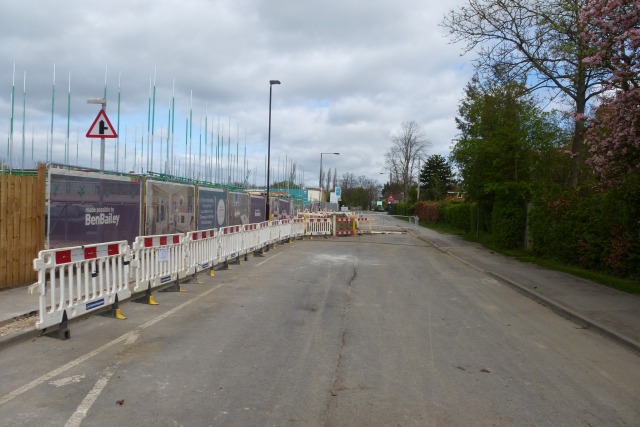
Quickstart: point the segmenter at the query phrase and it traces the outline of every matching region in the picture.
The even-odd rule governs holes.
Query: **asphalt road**
[[[95,315],[71,324],[71,339],[65,342],[42,336],[0,351],[0,424],[15,426],[148,426],[514,426],[596,426],[637,425],[640,415],[640,366],[638,356],[604,338],[580,327],[412,236],[395,234],[352,238],[297,241],[210,277],[205,275],[184,286],[186,293],[156,293],[157,306],[129,303],[123,305],[126,322]]]

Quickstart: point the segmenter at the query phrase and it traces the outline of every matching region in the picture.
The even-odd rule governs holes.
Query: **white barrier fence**
[[[333,220],[326,217],[299,217],[290,219],[191,232],[184,234],[173,234],[136,237],[131,249],[126,241],[122,241],[41,251],[34,261],[34,268],[38,273],[38,282],[32,286],[39,292],[39,319],[36,324],[37,329],[45,329],[58,324],[67,339],[66,321],[101,308],[110,307],[117,308],[117,303],[129,298],[134,294],[146,292],[149,296],[152,289],[162,287],[204,270],[213,268],[217,265],[261,249],[266,246],[293,239],[316,235],[331,235],[333,231]],[[154,303],[151,296],[148,303]]]
[[[135,281],[133,292],[146,291],[175,281],[186,276],[188,270],[186,257],[185,234],[170,234],[168,235],[140,236],[136,238],[133,244],[133,261],[132,266],[135,273]]]
[[[301,238],[304,236],[305,230],[305,225],[304,218],[295,218],[291,220],[292,224],[292,228],[291,231],[293,238]]]
[[[331,219],[326,217],[319,218],[313,217],[307,218],[306,230],[306,234],[310,236],[319,235],[331,235],[333,231],[333,223]]]
[[[220,246],[219,253],[221,262],[227,262],[228,260],[237,258],[242,255],[243,255],[241,226],[231,226],[220,228]]]
[[[262,247],[260,240],[260,233],[258,227],[259,224],[247,224],[243,226],[242,241],[243,247],[245,250],[245,255],[247,253],[256,251]]]
[[[39,318],[35,327],[42,329],[58,324],[63,326],[67,321],[103,307],[111,305],[130,297],[129,278],[130,249],[126,241],[114,242],[40,251],[38,258],[34,259],[34,269],[38,272]]]
[[[211,229],[207,230],[187,232],[186,240],[188,249],[187,256],[190,262],[187,274],[193,274],[213,267],[218,263],[219,243],[219,234],[216,229]]]

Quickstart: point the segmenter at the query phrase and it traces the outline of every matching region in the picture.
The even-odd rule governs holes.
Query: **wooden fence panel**
[[[7,231],[7,219],[5,213],[8,209],[8,199],[9,177],[4,175],[0,175],[0,288],[6,287],[8,282],[7,277],[8,272],[7,265],[9,250],[9,237]]]
[[[10,288],[30,284],[37,279],[32,265],[33,259],[37,257],[38,252],[44,248],[45,191],[46,179],[46,169],[44,164],[39,166],[37,175],[7,174],[0,174],[0,289]]]

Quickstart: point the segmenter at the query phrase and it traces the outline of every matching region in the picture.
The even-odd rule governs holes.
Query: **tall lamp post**
[[[270,219],[270,165],[270,145],[271,123],[271,115],[272,93],[272,88],[274,84],[280,85],[282,83],[278,80],[270,80],[269,111],[268,139],[268,147],[267,170],[267,179],[266,186],[267,184],[266,207],[266,220],[269,221]]]
[[[329,155],[340,155],[340,153],[336,152],[331,153],[327,152],[328,153],[321,153],[320,172],[319,177],[319,181],[320,197],[322,200],[322,193],[323,195],[322,186],[322,156],[326,154]]]

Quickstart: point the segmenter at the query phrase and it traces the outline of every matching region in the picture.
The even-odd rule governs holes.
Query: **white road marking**
[[[161,315],[156,317],[115,339],[84,355],[77,358],[58,368],[51,371],[3,396],[0,400],[0,407],[4,404],[59,375],[118,344],[124,341],[125,343],[134,342],[141,331],[178,311],[205,296],[220,288],[221,287],[215,287],[198,295]]]
[[[108,383],[120,364],[120,359],[124,351],[137,340],[142,329],[134,329],[138,332],[129,336],[125,342],[124,347],[116,357],[116,364],[105,369],[102,377],[100,377],[92,389],[83,400],[74,413],[69,419],[65,425],[65,427],[79,427],[81,423],[101,393]]]
[[[65,425],[65,427],[79,427],[89,410],[95,402],[107,384],[112,375],[114,374],[117,368],[118,364],[105,369],[104,374],[96,383],[92,389],[81,403]]]
[[[52,381],[48,384],[50,384],[56,387],[62,387],[69,384],[78,383],[83,379],[85,378],[85,374],[81,374],[83,375],[77,375],[57,380],[58,381]]]
[[[255,267],[258,267],[269,261],[278,256],[283,252],[280,252],[276,254],[255,265]]]

